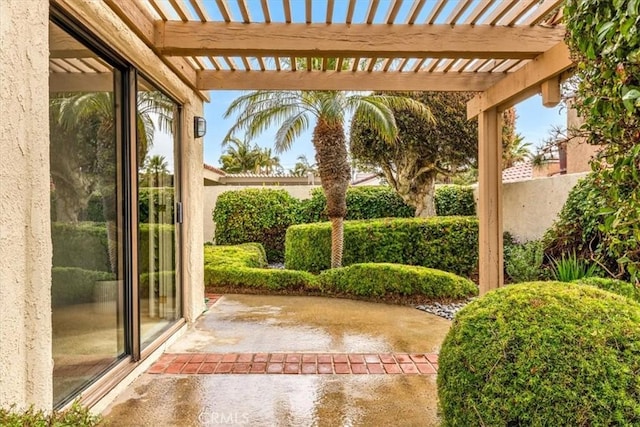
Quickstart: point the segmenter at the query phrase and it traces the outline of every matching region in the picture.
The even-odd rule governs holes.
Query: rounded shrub
[[[478,253],[478,220],[472,217],[434,217],[430,218],[389,218],[368,220],[344,221],[344,244],[343,265],[372,262],[417,265],[443,270],[466,276],[470,275],[477,265]],[[287,230],[285,248],[285,268],[315,272],[319,272],[330,268],[331,238],[331,223],[321,223],[294,225]]]
[[[387,263],[363,263],[352,265],[348,267],[326,270],[320,274],[320,288],[323,293],[333,293],[367,297],[382,297],[391,294],[407,296],[418,295],[429,298],[456,299],[477,295],[478,289],[476,285],[468,279],[443,271],[424,267]]]
[[[439,359],[438,393],[444,426],[522,426],[583,426],[640,425],[640,304],[593,287],[556,282],[535,282],[508,286],[490,293],[468,305],[459,312],[442,346]]]
[[[283,261],[284,249],[284,238],[287,227],[295,223],[299,202],[284,190],[270,189],[264,189],[249,189],[224,192],[218,197],[213,213],[213,220],[216,226],[215,231],[215,243],[219,245],[232,245],[250,242],[260,242],[264,247],[269,261]]]

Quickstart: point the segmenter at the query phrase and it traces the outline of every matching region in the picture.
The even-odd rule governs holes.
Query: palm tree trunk
[[[316,161],[323,188],[327,201],[327,213],[332,225],[332,241],[331,268],[336,268],[342,266],[343,240],[343,222],[347,212],[346,201],[346,193],[350,179],[350,169],[347,157],[346,137],[341,123],[329,122],[321,117],[314,129],[313,136],[313,142],[316,152]]]

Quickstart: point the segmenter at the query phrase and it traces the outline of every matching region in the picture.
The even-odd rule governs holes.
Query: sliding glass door
[[[176,160],[178,105],[143,78],[139,78],[137,94],[137,115],[138,179],[139,263],[140,332],[142,347],[148,345],[174,321],[181,317],[181,307],[180,288],[177,273],[177,236],[176,187],[178,173]]]
[[[50,94],[50,116],[51,226],[53,249],[52,288],[53,369],[54,403],[59,404],[85,387],[125,353],[124,330],[124,264],[123,253],[125,229],[124,220],[122,157],[123,145],[120,129],[122,112],[121,70],[75,39],[60,26],[51,22]]]

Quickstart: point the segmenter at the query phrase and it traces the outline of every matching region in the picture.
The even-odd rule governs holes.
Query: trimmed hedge
[[[107,227],[105,223],[98,223],[87,222],[83,223],[52,223],[53,263],[54,267],[76,267],[84,270],[110,272],[111,270],[108,249]],[[157,242],[162,236],[166,241],[173,238],[175,227],[169,224],[140,224],[139,242],[140,254],[140,264],[139,268],[141,272],[149,271],[150,261],[149,244],[152,233]],[[156,264],[155,272],[159,270],[160,264]],[[172,258],[176,252],[172,251]]]
[[[54,307],[93,302],[95,301],[96,282],[103,281],[111,281],[115,280],[115,275],[101,271],[92,271],[74,267],[52,267],[52,286],[51,290],[52,304]]]
[[[228,191],[223,193],[218,197],[213,213],[213,220],[216,225],[214,241],[219,245],[230,245],[251,242],[259,242],[264,246],[268,259],[272,261],[281,261],[283,257],[285,232],[290,225],[297,222],[298,201],[284,190],[268,189],[248,189],[240,191]]]
[[[217,246],[209,245],[205,246],[205,286],[264,289],[273,291],[282,290],[299,290],[315,288],[316,278],[312,274],[300,271],[263,268],[267,266],[264,248],[256,242],[235,246]]]
[[[640,287],[637,286],[631,283],[620,280],[608,278],[590,277],[577,280],[572,283],[592,286],[621,295],[634,300],[640,303]]]
[[[451,272],[467,277],[477,268],[478,254],[478,222],[476,218],[468,217],[436,217],[432,218],[406,218],[353,221],[344,221],[344,246],[343,265],[373,262],[391,263],[423,266]],[[292,226],[287,230],[285,248],[285,268],[317,273],[330,267],[331,234],[330,223],[317,223]]]
[[[404,295],[421,295],[431,299],[459,299],[479,294],[477,286],[469,280],[448,272],[424,267],[387,263],[364,263],[336,269],[326,270],[320,274],[320,288],[323,293],[336,293],[367,297],[381,297],[389,294]]]
[[[389,186],[364,186],[362,187],[351,187],[347,189],[346,201],[347,205],[347,220],[368,219],[391,217],[413,217],[415,209],[405,203],[399,195]],[[317,188],[312,190],[312,198],[299,201],[300,205],[297,223],[309,223],[329,220],[326,211],[326,198],[322,189]]]
[[[471,216],[476,215],[476,210],[474,194],[472,186],[450,185],[445,185],[436,187],[434,199],[437,216]]]
[[[171,224],[139,224],[139,236],[138,240],[139,246],[139,272],[150,272],[150,263],[152,254],[150,254],[150,241],[152,236],[156,242],[160,241],[169,242],[174,240],[175,226]],[[171,251],[171,266],[175,267],[175,254],[178,249],[179,248],[175,247]],[[157,260],[161,247],[157,247],[153,255]],[[155,272],[159,271],[160,263],[156,263],[154,269]],[[168,249],[163,247],[163,251]],[[164,265],[165,268],[169,266]]]
[[[442,346],[439,358],[438,393],[444,426],[519,426],[523,425],[546,426],[581,426],[640,425],[640,304],[614,294],[591,287],[557,282],[535,282],[509,286],[496,290],[469,304],[459,312]]]

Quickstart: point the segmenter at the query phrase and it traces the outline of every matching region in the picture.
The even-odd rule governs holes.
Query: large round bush
[[[439,363],[438,393],[445,426],[633,426],[640,425],[640,305],[626,298],[589,286],[552,282],[535,282],[504,287],[473,302],[459,312],[442,346]]]

